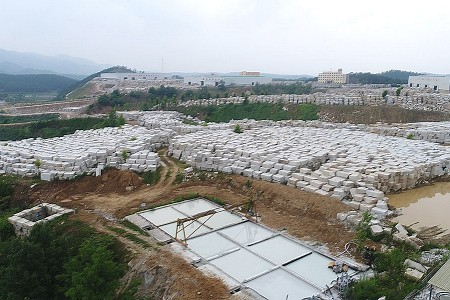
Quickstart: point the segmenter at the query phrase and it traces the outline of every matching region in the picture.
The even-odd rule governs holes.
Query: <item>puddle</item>
[[[450,210],[450,182],[437,182],[435,184],[414,189],[403,192],[402,193],[389,195],[389,204],[400,209],[403,214],[393,219],[406,225],[410,225],[416,222],[420,222],[412,226],[415,230],[424,226],[429,227],[437,225],[442,228],[450,230],[450,220],[449,216]]]

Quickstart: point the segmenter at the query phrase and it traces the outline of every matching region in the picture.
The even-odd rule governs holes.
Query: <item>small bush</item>
[[[157,171],[149,171],[141,173],[140,175],[143,179],[143,181],[147,184],[155,184],[159,182],[161,178],[161,176],[162,166],[160,166],[155,170]]]
[[[127,158],[128,160],[129,155],[127,151],[128,150],[123,149],[125,150],[122,150],[121,155],[123,162],[126,162]]]
[[[243,131],[240,126],[241,125],[237,124],[234,129],[233,132],[238,133],[238,134],[243,133]]]
[[[412,139],[414,138],[414,134],[410,133],[406,136],[406,138],[411,140]]]
[[[181,173],[177,173],[179,174],[176,174],[174,182],[175,184],[179,184],[183,182],[184,178],[184,175]]]
[[[201,196],[221,206],[224,206],[225,204],[225,202],[218,198],[217,197],[205,195],[206,196]]]

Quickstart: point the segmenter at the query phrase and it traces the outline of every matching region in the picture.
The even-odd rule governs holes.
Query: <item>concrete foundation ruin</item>
[[[32,208],[21,211],[8,218],[8,221],[14,226],[16,235],[21,236],[28,236],[31,232],[32,228],[37,224],[44,223],[55,219],[63,215],[72,213],[75,211],[71,209],[66,209],[55,204],[43,203],[39,205]]]

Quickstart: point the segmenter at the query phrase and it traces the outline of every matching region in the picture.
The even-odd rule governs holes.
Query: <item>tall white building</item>
[[[442,90],[445,91],[450,91],[450,76],[443,76],[423,75],[420,75],[416,76],[409,76],[408,82],[408,86],[414,88],[427,88],[432,89],[436,91]]]
[[[327,84],[344,84],[348,83],[348,74],[344,74],[342,73],[342,69],[338,69],[337,73],[333,71],[328,71],[321,73],[319,73],[318,78],[318,83]]]

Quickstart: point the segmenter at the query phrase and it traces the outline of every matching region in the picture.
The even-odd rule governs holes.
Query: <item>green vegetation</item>
[[[203,106],[179,107],[177,111],[193,116],[198,117],[208,122],[228,122],[233,119],[238,120],[242,119],[269,120],[275,120],[275,121],[291,119],[312,120],[317,120],[318,106],[313,104],[287,105],[286,106],[280,103],[275,104],[267,103],[249,103],[247,104],[229,104],[221,106]]]
[[[126,220],[121,221],[121,224],[126,227],[132,230],[145,235],[146,233],[145,231],[140,228],[140,227],[129,221],[125,219]]]
[[[161,179],[162,166],[160,166],[155,170],[157,171],[148,171],[140,173],[140,175],[143,179],[143,180],[146,184],[150,184],[150,185],[158,183]]]
[[[216,197],[207,195],[203,195],[202,197],[208,199],[208,200],[213,202],[221,206],[224,206],[225,204],[226,203],[222,200]]]
[[[386,295],[386,299],[390,299],[394,300],[399,299],[404,299],[404,297],[414,290],[420,288],[420,283],[411,280],[404,274],[405,268],[404,263],[405,259],[414,255],[409,248],[404,247],[402,248],[395,248],[389,252],[376,254],[375,258],[374,267],[376,273],[375,277],[358,281],[351,289],[351,299],[360,300],[375,300]]]
[[[157,88],[152,87],[147,92],[133,91],[127,94],[116,91],[109,95],[104,95],[100,96],[97,103],[90,106],[88,110],[89,113],[102,111],[106,108],[119,108],[122,110],[142,110],[146,111],[154,109],[173,109],[181,102],[192,100],[198,100],[216,98],[227,98],[231,96],[239,96],[246,97],[244,103],[248,103],[248,95],[255,94],[261,95],[268,94],[306,94],[311,92],[311,86],[296,82],[289,84],[274,84],[256,85],[251,87],[233,86],[226,86],[222,83],[215,87],[208,87],[204,86],[199,89],[185,90],[172,87],[167,87],[163,85]]]
[[[395,70],[388,70],[390,71],[381,72],[380,75],[386,77],[394,79],[400,83],[407,83],[409,78],[409,76],[416,76],[421,74],[419,73],[407,71]]]
[[[389,84],[393,85],[402,84],[407,84],[409,76],[419,75],[419,73],[410,72],[397,70],[388,71],[376,74],[370,73],[349,73],[349,83],[354,84]]]
[[[184,178],[184,177],[183,173],[177,173],[175,177],[174,184],[179,184],[183,182]]]
[[[244,132],[243,131],[240,126],[241,125],[237,124],[236,125],[233,131],[234,132],[239,134]]]
[[[414,134],[413,133],[409,133],[406,137],[406,138],[411,140],[412,139],[414,138]]]
[[[56,97],[58,93],[56,92],[27,92],[29,93],[21,92],[14,93],[10,92],[0,92],[0,101],[19,103],[43,102],[48,102],[46,101],[52,100]],[[6,112],[1,112],[4,113]]]
[[[98,233],[91,227],[85,224],[66,217],[62,217],[47,223],[36,225],[33,229],[29,237],[20,238],[15,236],[13,226],[7,221],[7,217],[26,207],[23,202],[18,199],[12,199],[14,188],[21,183],[29,186],[30,181],[25,181],[21,178],[10,176],[0,176],[0,294],[2,299],[99,299],[115,299],[132,300],[134,293],[130,290],[124,291],[122,295],[116,295],[120,278],[124,275],[126,268],[126,250],[111,236]],[[139,243],[147,243],[136,237],[127,236],[131,233],[125,232],[124,237]]]
[[[398,87],[396,90],[396,96],[399,97],[403,88],[404,87]]]
[[[382,96],[384,100],[388,94],[388,90],[384,90],[382,93]]]
[[[122,161],[125,162],[126,162],[127,158],[128,160],[129,155],[127,150],[125,149],[123,149],[121,153]]]
[[[136,244],[138,244],[144,247],[145,248],[149,248],[150,246],[150,244],[133,234],[128,232],[128,231],[118,227],[108,226],[108,229],[123,237],[124,237]]]
[[[39,159],[37,159],[34,161],[34,165],[39,169],[41,167],[42,163],[43,162]]]
[[[113,299],[119,280],[124,273],[126,266],[124,262],[124,251],[115,239],[108,236],[96,233],[93,229],[82,223],[65,219],[59,219],[45,224],[36,225],[31,234],[28,238],[19,238],[12,236],[8,239],[0,241],[0,294],[9,299]],[[17,274],[21,274],[18,281]]]
[[[372,219],[372,217],[368,211],[365,211],[363,214],[361,219],[356,229],[356,238],[357,250],[362,251],[366,242],[368,237],[370,224]]]
[[[0,115],[0,124],[8,124],[19,123],[32,122],[43,121],[54,120],[59,118],[59,114],[43,114],[39,115],[26,115],[16,116]]]
[[[118,116],[113,112],[108,116],[110,117],[104,119],[100,118],[78,118],[63,120],[52,120],[18,125],[4,126],[0,126],[0,140],[19,140],[29,138],[35,138],[39,137],[44,138],[49,138],[61,136],[74,133],[77,130],[97,129],[105,127],[114,127],[122,125],[126,122],[125,121],[122,116]]]
[[[11,92],[15,93],[20,92],[20,93],[33,92],[47,92],[60,91],[72,85],[78,81],[60,75],[46,74],[18,75],[0,74],[0,92]]]

